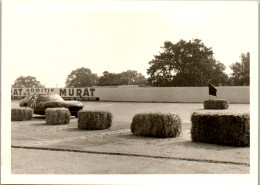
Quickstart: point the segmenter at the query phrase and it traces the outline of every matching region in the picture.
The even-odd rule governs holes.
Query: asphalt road
[[[193,112],[200,111],[205,111],[202,104],[153,103],[130,103],[108,102],[84,102],[85,105],[84,110],[95,110],[110,111],[113,116],[113,124],[111,128],[105,130],[87,131],[77,129],[77,119],[72,116],[69,124],[65,125],[46,125],[45,120],[43,116],[34,116],[34,120],[18,122],[12,122],[12,160],[11,171],[15,174],[201,174],[234,174],[249,173],[250,168],[249,147],[238,147],[215,145],[192,142],[190,138],[190,128],[191,126],[190,117]],[[159,138],[139,137],[133,135],[130,131],[130,125],[134,114],[142,112],[164,112],[178,114],[182,121],[182,134],[177,138],[169,138],[163,139]],[[249,104],[231,104],[229,110],[217,110],[219,111],[242,112],[249,112]],[[17,101],[12,101],[12,107],[17,107]]]

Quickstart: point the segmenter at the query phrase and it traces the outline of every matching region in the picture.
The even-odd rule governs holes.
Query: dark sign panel
[[[95,97],[95,88],[12,88],[11,91],[11,98],[14,99],[21,99],[27,96],[31,95],[47,93],[54,93],[58,94],[66,100],[73,100],[92,101],[99,101],[99,97]]]

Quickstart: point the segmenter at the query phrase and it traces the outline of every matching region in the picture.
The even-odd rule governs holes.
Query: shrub
[[[112,125],[112,115],[110,112],[100,111],[84,111],[82,110],[78,112],[78,127],[79,129],[92,130],[98,130],[107,129],[111,127]]]
[[[33,111],[31,108],[27,107],[24,107],[20,108],[12,108],[11,111],[11,121],[19,121],[30,120],[32,119]]]
[[[66,108],[48,108],[45,110],[45,114],[46,118],[45,119],[47,124],[55,125],[64,124],[68,124],[70,121],[70,113],[68,109]]]
[[[204,109],[227,109],[229,106],[229,104],[227,100],[224,100],[220,99],[218,100],[205,100],[204,103]]]
[[[136,114],[133,118],[131,125],[131,130],[134,135],[148,136],[164,138],[173,137],[175,137],[179,135],[181,131],[181,121],[178,115],[171,114],[167,113],[168,114],[158,113],[145,113],[141,114]]]
[[[221,113],[196,113],[196,112],[192,114],[191,119],[192,123],[191,132],[192,141],[197,142],[203,142],[207,143],[218,144],[238,146],[250,146],[250,114],[243,114]]]

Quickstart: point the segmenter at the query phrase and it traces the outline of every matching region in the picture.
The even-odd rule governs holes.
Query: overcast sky
[[[153,59],[153,55],[158,55],[165,41],[178,42],[181,38],[187,41],[195,38],[201,39],[207,47],[212,47],[215,59],[225,64],[227,75],[231,72],[229,66],[233,63],[239,61],[241,53],[251,52],[252,46],[252,34],[256,34],[257,16],[257,2],[245,2],[223,1],[219,2],[193,1],[182,2],[170,1],[163,2],[151,1],[143,1],[139,2],[131,1],[112,1],[95,3],[90,1],[70,0],[10,0],[3,3],[3,31],[4,62],[11,62],[11,83],[13,84],[16,78],[20,76],[33,76],[47,87],[64,87],[66,78],[71,71],[81,67],[89,68],[94,73],[101,76],[104,71],[118,73],[128,70],[135,70],[148,77],[146,71],[149,66],[148,62]]]

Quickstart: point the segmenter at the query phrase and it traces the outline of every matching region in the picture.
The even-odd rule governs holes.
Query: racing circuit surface
[[[12,147],[11,172],[15,174],[177,174],[186,173],[193,174],[197,173],[206,174],[234,174],[249,173],[250,167],[250,160],[249,155],[250,147],[235,147],[192,142],[190,132],[191,124],[190,117],[193,112],[204,111],[210,111],[203,109],[203,104],[194,103],[190,104],[182,103],[133,103],[111,102],[84,102],[84,110],[95,110],[110,111],[113,116],[113,124],[109,129],[103,130],[79,130],[77,124],[77,118],[71,117],[70,123],[66,125],[47,125],[44,116],[34,115],[34,120],[18,122],[13,121],[11,136]],[[177,114],[181,118],[182,124],[182,133],[179,137],[173,138],[158,138],[135,136],[130,132],[130,126],[133,116],[137,113],[148,113],[151,112],[164,112]],[[250,104],[230,104],[229,109],[223,110],[214,110],[214,111],[237,112],[249,112]],[[12,104],[12,108],[18,107],[19,101],[13,99]]]

